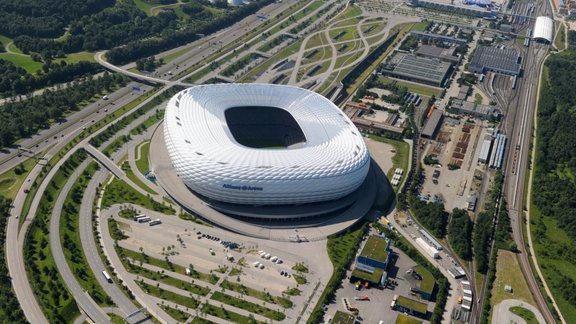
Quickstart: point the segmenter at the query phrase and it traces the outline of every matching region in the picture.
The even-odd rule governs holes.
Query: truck
[[[431,246],[422,239],[423,238],[417,237],[416,240],[417,244],[424,249],[426,253],[432,257],[432,258],[437,259],[439,258],[439,254],[438,250]]]

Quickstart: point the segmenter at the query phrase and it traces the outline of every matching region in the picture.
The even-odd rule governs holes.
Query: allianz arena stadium
[[[193,192],[212,201],[245,206],[268,206],[299,205],[335,201],[349,196],[364,183],[370,167],[370,156],[361,134],[345,114],[329,100],[316,93],[298,87],[264,84],[218,84],[197,86],[179,92],[167,104],[163,128],[166,150],[172,165],[179,179]]]

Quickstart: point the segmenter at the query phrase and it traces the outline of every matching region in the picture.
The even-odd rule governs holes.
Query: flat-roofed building
[[[479,73],[485,73],[489,71],[503,74],[517,76],[520,74],[521,68],[519,52],[514,49],[504,49],[486,46],[478,46],[468,68],[470,72]]]
[[[410,35],[419,38],[417,39],[430,40],[441,40],[443,43],[448,44],[454,44],[458,45],[467,44],[469,40],[465,39],[459,38],[452,36],[448,36],[434,33],[426,32],[414,31],[410,31]]]
[[[473,102],[466,101],[460,100],[460,97],[452,100],[450,108],[455,113],[468,115],[484,119],[498,118],[501,113],[500,109],[496,106],[477,104]]]
[[[456,48],[454,47],[445,48],[432,45],[421,45],[415,53],[416,55],[426,57],[439,59],[446,62],[451,63],[456,63],[460,60],[458,56],[454,55]]]
[[[452,65],[441,60],[417,56],[412,54],[396,53],[393,59],[385,65],[382,72],[393,77],[422,83],[438,87],[442,87],[452,70]]]
[[[424,303],[402,296],[399,296],[393,305],[393,309],[405,313],[418,317],[425,318],[427,317],[427,309],[428,305]]]
[[[421,133],[421,137],[426,138],[433,139],[435,136],[441,123],[443,116],[443,115],[442,111],[435,109],[432,113],[430,117],[426,122],[424,128]]]

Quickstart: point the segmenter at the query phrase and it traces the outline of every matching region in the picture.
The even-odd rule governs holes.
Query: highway
[[[53,125],[48,129],[40,131],[37,135],[19,141],[18,146],[27,150],[19,156],[20,151],[16,148],[10,148],[0,156],[0,171],[5,172],[32,156],[40,154],[47,160],[60,150],[85,128],[105,117],[106,113],[101,110],[106,108],[110,112],[120,109],[143,92],[151,90],[151,86],[134,83],[129,83],[128,85],[108,95],[108,101],[102,99],[69,116],[65,122],[57,125]],[[7,241],[6,246],[8,267],[16,295],[28,321],[32,323],[48,323],[37,301],[26,274],[23,253],[23,248],[25,241],[25,234],[35,215],[35,206],[38,206],[39,200],[48,181],[44,181],[33,202],[29,215],[19,230],[19,219],[15,217],[10,217],[7,226]],[[26,194],[20,189],[13,203],[14,207],[10,215],[21,215]],[[40,172],[42,165],[37,164],[29,174],[28,179],[34,181]],[[119,301],[117,293],[110,295],[117,305],[126,305],[125,301]],[[283,11],[288,4],[286,1],[283,5],[272,5],[277,12]],[[233,41],[236,37],[223,32],[227,38],[221,42],[225,44],[226,39]],[[132,91],[133,86],[139,86],[142,91],[135,95]],[[158,70],[162,73],[172,68],[169,64]],[[66,284],[70,286],[69,280],[76,280],[66,277]],[[90,310],[93,317],[98,311]],[[50,179],[54,175],[53,171],[46,179]],[[238,34],[242,34],[243,30],[239,29]],[[255,20],[252,15],[248,20]],[[236,28],[238,24],[229,28]],[[172,84],[178,84],[177,80]]]

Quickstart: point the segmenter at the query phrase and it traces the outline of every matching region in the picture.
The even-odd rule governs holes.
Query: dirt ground
[[[448,122],[443,124],[436,139],[432,141],[426,141],[422,162],[426,178],[423,184],[421,192],[422,196],[430,195],[430,201],[436,194],[445,204],[446,211],[450,211],[454,208],[466,208],[468,195],[472,192],[480,191],[483,175],[487,166],[477,163],[484,137],[488,131],[485,124],[478,122],[471,125],[462,120],[457,124]],[[428,155],[436,155],[439,161],[438,165],[424,165],[424,157]],[[448,164],[460,164],[460,169],[452,170],[448,168]],[[435,185],[433,176],[435,171],[439,170],[440,174]]]

